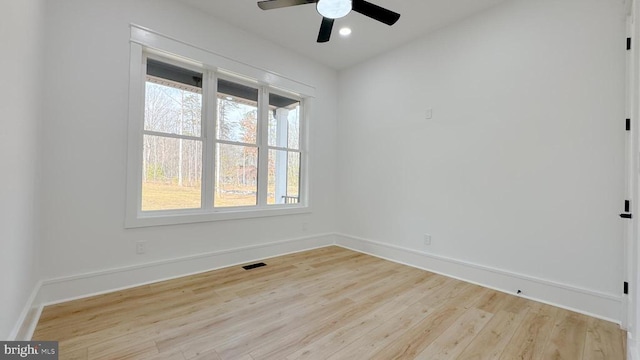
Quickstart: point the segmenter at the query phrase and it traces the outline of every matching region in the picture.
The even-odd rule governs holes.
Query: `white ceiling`
[[[497,4],[506,0],[368,0],[373,3],[402,14],[399,21],[391,27],[355,12],[335,21],[331,40],[327,43],[317,44],[316,40],[322,17],[316,12],[315,3],[265,11],[258,8],[256,0],[177,0],[204,11],[221,20],[304,55],[335,69],[342,69],[382,53],[439,28]],[[353,33],[347,38],[340,37],[338,30],[344,26],[352,27]]]

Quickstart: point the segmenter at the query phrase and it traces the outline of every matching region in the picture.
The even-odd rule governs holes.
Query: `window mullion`
[[[215,133],[217,117],[217,98],[216,94],[217,88],[217,83],[216,74],[212,71],[205,71],[203,82],[203,130],[204,135],[203,154],[202,191],[202,209],[212,209],[215,195],[214,186],[216,152],[215,143]]]
[[[239,142],[235,141],[231,141],[225,140],[216,139],[216,143],[219,144],[235,145],[245,147],[250,147],[257,148],[259,147],[257,143],[256,144]]]
[[[271,150],[279,150],[283,151],[292,152],[302,153],[302,150],[300,149],[289,148],[285,147],[269,146],[268,148]]]
[[[203,139],[202,137],[185,135],[171,133],[154,131],[147,130],[143,130],[143,135],[159,136],[161,137],[177,139],[189,140],[202,141]]]
[[[259,154],[258,159],[258,206],[264,206],[267,204],[268,190],[268,120],[268,112],[269,94],[267,88],[263,86],[264,87],[260,87],[258,102],[258,137],[257,141]]]

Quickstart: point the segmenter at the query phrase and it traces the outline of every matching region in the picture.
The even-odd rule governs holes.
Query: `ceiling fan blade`
[[[317,40],[318,43],[322,43],[327,42],[330,40],[332,29],[334,23],[334,19],[323,17],[319,33]]]
[[[318,0],[266,0],[262,1],[258,1],[257,4],[262,10],[268,10],[280,8],[307,4],[312,3],[316,3]]]
[[[392,25],[396,23],[400,17],[400,14],[394,12],[363,0],[352,0],[352,10],[379,21],[384,23],[388,25]]]

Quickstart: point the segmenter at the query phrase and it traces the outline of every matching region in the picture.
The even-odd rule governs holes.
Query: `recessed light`
[[[347,36],[351,34],[352,30],[351,29],[347,27],[344,27],[339,30],[339,34],[343,36]]]

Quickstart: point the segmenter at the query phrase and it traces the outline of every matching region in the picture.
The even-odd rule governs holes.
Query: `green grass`
[[[142,211],[201,208],[201,192],[200,187],[179,186],[175,184],[169,184],[148,182],[143,184],[142,189]],[[252,194],[248,194],[228,193],[222,192],[215,196],[215,207],[251,206],[256,204],[256,196]],[[244,192],[255,191],[255,188],[237,186],[226,190],[234,192]]]
[[[156,183],[150,182],[144,182],[142,188],[142,211],[159,210],[180,209],[201,208],[201,194],[200,187],[195,187],[179,186],[171,184]]]
[[[200,187],[180,186],[176,184],[172,184],[149,182],[144,182],[142,188],[142,210],[144,211],[201,208],[201,191]],[[256,205],[256,196],[252,194],[240,194],[234,192],[246,192],[255,191],[255,187],[249,187],[236,186],[226,189],[229,193],[223,192],[215,195],[215,207],[250,206]],[[274,194],[269,194],[267,203],[274,204]],[[293,188],[289,190],[291,194],[295,193],[297,189]]]

